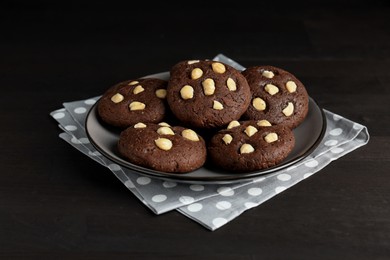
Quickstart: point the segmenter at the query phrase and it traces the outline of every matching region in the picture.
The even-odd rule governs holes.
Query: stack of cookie
[[[242,72],[224,63],[208,60],[183,60],[171,67],[169,79],[145,78],[134,79],[119,83],[107,90],[98,101],[98,114],[105,124],[119,128],[121,132],[118,142],[118,151],[121,157],[134,164],[158,171],[174,173],[184,173],[196,170],[206,164],[236,173],[250,172],[268,168],[279,164],[290,154],[295,144],[293,130],[303,122],[308,112],[308,94],[302,82],[289,72],[273,66],[255,66],[247,68]]]

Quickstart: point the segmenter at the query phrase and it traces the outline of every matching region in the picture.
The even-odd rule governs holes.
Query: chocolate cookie
[[[295,128],[304,121],[305,117],[307,116],[309,104],[309,97],[306,89],[302,82],[289,72],[273,66],[255,66],[245,69],[242,73],[247,80],[252,92],[252,100],[251,104],[243,115],[243,119],[248,119],[259,120],[266,119],[272,124],[282,124],[291,128]]]
[[[251,98],[251,94],[249,86],[244,76],[237,70],[229,65],[214,61],[208,60],[185,60],[176,64],[171,68],[167,91],[167,102],[173,114],[185,125],[197,128],[210,128],[223,126],[234,120],[238,120],[247,109],[250,103]]]
[[[281,125],[268,126],[270,122],[264,121],[249,120],[247,121],[234,121],[230,123],[227,129],[220,130],[212,137],[208,146],[208,155],[212,164],[220,168],[237,173],[244,172],[249,172],[268,168],[276,165],[283,161],[291,152],[295,144],[295,138],[292,130],[288,127]]]
[[[98,101],[98,105],[97,110],[100,117],[104,122],[113,126],[124,128],[129,126],[138,122],[151,122],[155,123],[163,121],[166,113],[167,106],[166,99],[166,93],[167,81],[155,78],[139,78],[118,83],[107,90]]]
[[[165,123],[153,124],[155,123],[138,123],[129,127],[121,132],[118,142],[118,150],[121,156],[131,163],[154,170],[173,173],[183,173],[192,171],[202,167],[206,160],[207,149],[204,139],[193,130],[179,126],[172,127]]]

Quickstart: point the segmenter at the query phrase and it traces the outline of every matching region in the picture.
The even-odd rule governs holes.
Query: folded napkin
[[[88,111],[100,96],[95,96],[87,99],[63,103],[63,108],[51,112],[50,114],[59,124],[61,131],[59,137],[84,154],[109,169],[137,198],[157,215],[175,210],[213,231],[221,227],[234,219],[247,210],[257,206],[285,190],[319,171],[331,162],[368,143],[369,139],[367,127],[324,109],[327,123],[327,129],[321,142],[311,154],[287,168],[249,180],[225,184],[205,184],[169,181],[146,176],[119,165],[99,153],[90,142],[86,134],[84,124]],[[224,62],[240,70],[245,68],[222,54],[218,54],[213,60]]]

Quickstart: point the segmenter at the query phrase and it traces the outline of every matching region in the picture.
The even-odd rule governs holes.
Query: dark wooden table
[[[5,1],[0,8],[0,144],[0,259],[56,259],[98,259],[152,259],[156,258],[217,259],[390,259],[390,7],[387,1],[328,1],[322,5],[304,1],[291,3],[284,6],[264,3],[253,6],[240,2],[209,3],[205,0],[183,5],[181,11],[172,9],[164,3],[146,4],[141,8],[97,2],[85,4],[70,1],[65,4],[39,1],[23,4],[19,1]],[[213,233],[175,211],[157,216],[147,208],[108,170],[74,149],[58,137],[60,130],[48,113],[60,107],[63,102],[82,99],[101,94],[109,86],[122,80],[168,70],[171,65],[182,59],[211,58],[220,52],[246,66],[265,64],[279,66],[296,74],[306,85],[311,96],[324,108],[367,126],[371,137],[368,144],[333,162],[316,174],[261,205],[246,212]]]

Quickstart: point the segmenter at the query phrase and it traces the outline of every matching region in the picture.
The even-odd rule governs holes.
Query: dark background
[[[217,259],[385,259],[390,257],[390,154],[390,6],[388,1],[330,1],[291,1],[287,2],[263,1],[250,2],[242,1],[204,1],[180,2],[175,6],[164,2],[152,3],[146,2],[136,3],[58,1],[3,1],[0,5],[0,217],[0,258],[7,259],[81,258],[86,259],[106,258],[143,259],[160,258]],[[371,137],[369,144],[333,162],[318,173],[263,204],[246,212],[218,230],[211,232],[175,211],[158,216],[142,205],[110,171],[89,159],[57,137],[60,131],[49,113],[62,106],[63,102],[85,99],[100,94],[113,84],[123,80],[169,70],[170,66],[182,59],[212,58],[220,52],[247,67],[253,65],[275,65],[292,72],[304,82],[310,95],[324,108],[367,126]]]

